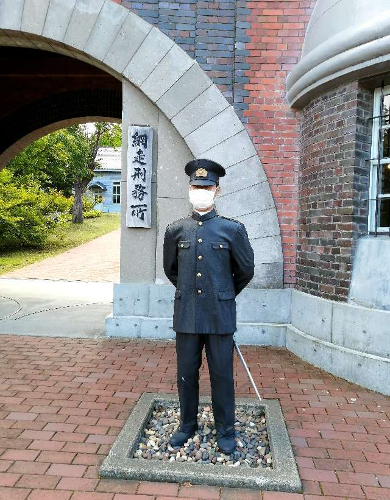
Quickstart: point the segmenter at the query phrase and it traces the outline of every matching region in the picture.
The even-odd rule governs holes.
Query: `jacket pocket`
[[[235,299],[235,290],[233,289],[229,290],[223,291],[219,291],[218,295],[218,299],[221,300]]]
[[[177,248],[189,248],[190,246],[190,241],[182,240],[180,241],[179,241],[177,246],[179,247]]]
[[[180,289],[176,289],[175,292],[174,297],[176,298],[180,298],[181,296],[181,291]]]
[[[227,242],[222,241],[218,242],[212,242],[212,248],[215,249],[221,250],[225,249],[229,249],[230,247],[229,243]]]

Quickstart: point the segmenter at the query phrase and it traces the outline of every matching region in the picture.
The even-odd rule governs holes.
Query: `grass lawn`
[[[100,217],[84,219],[83,224],[73,224],[70,222],[65,226],[57,228],[48,239],[44,247],[39,249],[13,249],[0,251],[0,275],[7,272],[17,269],[44,259],[48,257],[56,255],[87,242],[107,233],[115,230],[120,227],[120,213],[103,213]]]

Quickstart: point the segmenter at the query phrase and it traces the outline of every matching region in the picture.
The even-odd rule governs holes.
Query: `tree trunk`
[[[87,168],[90,170],[91,174],[90,178],[79,179],[75,182],[74,187],[75,192],[74,197],[74,203],[72,211],[72,223],[83,223],[83,215],[82,196],[84,193],[89,182],[93,177],[93,171],[102,133],[102,131],[98,128],[93,138],[92,144],[91,155],[87,164]]]
[[[74,196],[74,202],[72,212],[72,222],[75,223],[83,223],[83,216],[82,195],[81,185],[78,181],[74,186],[75,191]]]
[[[74,191],[75,189],[74,198],[74,202],[72,210],[72,223],[83,223],[83,213],[82,196],[84,193],[89,181],[87,178],[83,180],[78,180],[74,185]]]

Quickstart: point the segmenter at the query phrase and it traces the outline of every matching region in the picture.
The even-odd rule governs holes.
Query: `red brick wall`
[[[348,297],[354,255],[358,239],[367,234],[369,175],[370,164],[365,160],[370,157],[372,120],[373,91],[356,82],[349,82],[315,97],[302,111],[302,156],[299,199],[300,203],[299,231],[297,250],[297,280],[296,289],[331,300],[346,301]]]
[[[251,25],[247,32],[251,39],[251,43],[246,43],[246,49],[251,52],[246,59],[250,66],[246,73],[251,81],[243,87],[249,90],[249,97],[244,98],[249,105],[249,109],[243,112],[249,119],[245,125],[257,150],[269,180],[277,209],[282,238],[284,259],[284,279],[285,287],[293,287],[296,282],[296,255],[298,212],[298,178],[300,159],[300,111],[290,109],[286,99],[286,76],[300,59],[305,30],[316,0],[284,1],[262,1],[246,2],[246,8],[251,10],[251,14],[246,18]]]

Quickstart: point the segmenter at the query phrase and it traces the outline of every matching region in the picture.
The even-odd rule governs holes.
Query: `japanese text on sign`
[[[126,227],[151,227],[151,184],[152,160],[153,128],[131,125],[128,130],[127,169],[127,199],[126,222]]]

